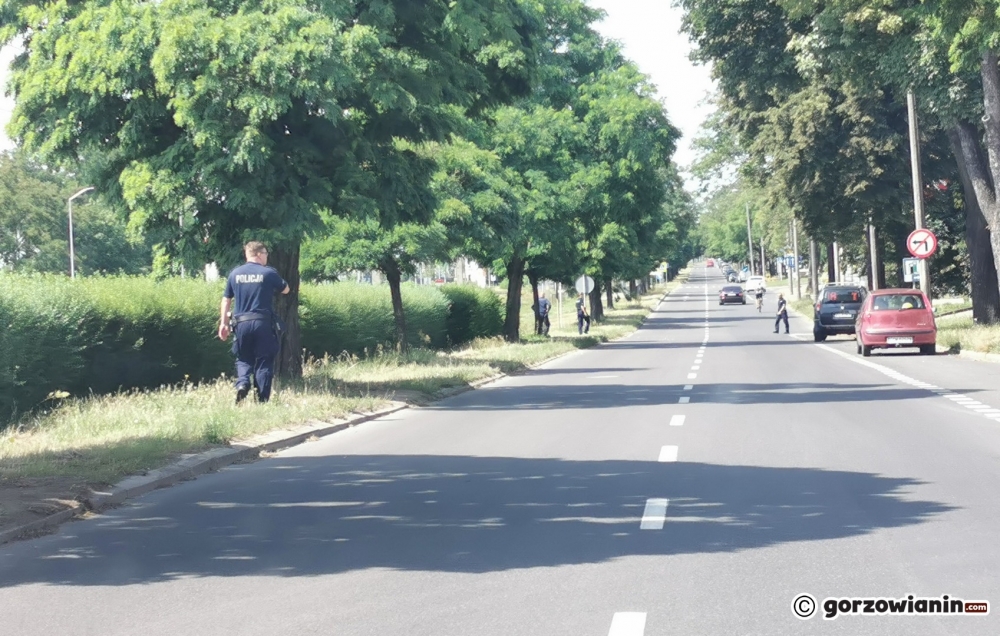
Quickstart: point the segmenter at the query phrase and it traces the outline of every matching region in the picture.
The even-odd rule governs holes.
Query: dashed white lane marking
[[[664,498],[651,498],[646,501],[645,507],[640,525],[640,530],[659,530],[663,528],[665,521],[665,517],[669,500]]]
[[[690,403],[690,397],[684,396],[686,397],[680,397],[678,401],[678,404],[685,404]]]
[[[901,383],[929,391],[968,409],[974,413],[981,414],[990,419],[1000,419],[999,410],[969,397],[910,377],[893,369],[867,360],[861,359],[827,345],[817,344],[815,345],[853,362],[873,369]]]
[[[693,385],[687,384],[689,385],[685,385],[683,390],[685,391],[689,391],[693,389],[694,387]]]
[[[681,426],[684,424],[686,417],[685,415],[673,415],[670,421],[669,426]]]
[[[691,366],[691,371],[696,371],[700,370],[700,365],[696,365],[698,364]]]
[[[697,373],[690,373],[687,375],[687,379],[696,379],[697,377]]]
[[[646,617],[646,613],[640,612],[618,612],[614,614],[608,636],[643,636],[645,627]]]
[[[675,446],[662,446],[658,460],[660,462],[676,462],[678,458],[679,447],[674,445]]]

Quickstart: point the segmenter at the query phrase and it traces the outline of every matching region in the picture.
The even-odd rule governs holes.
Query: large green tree
[[[380,160],[388,164],[397,140],[417,142],[443,137],[454,122],[450,105],[471,113],[528,91],[536,59],[536,41],[542,30],[535,4],[516,0],[389,0],[382,2],[279,0],[167,0],[157,3],[95,0],[37,5],[28,0],[4,0],[0,5],[0,37],[5,43],[21,37],[26,50],[16,63],[11,84],[17,103],[10,130],[24,147],[51,160],[73,164],[83,157],[102,157],[93,179],[106,198],[129,210],[133,225],[184,232],[174,243],[203,247],[206,256],[230,263],[241,242],[255,237],[272,243],[272,262],[290,283],[293,292],[279,301],[277,309],[288,330],[277,367],[285,375],[301,373],[298,311],[299,250],[304,235],[323,231],[322,210],[345,216],[353,196],[374,198],[372,172]]]

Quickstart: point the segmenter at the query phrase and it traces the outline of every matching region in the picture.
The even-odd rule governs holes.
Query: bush
[[[58,276],[25,276],[5,275],[0,279],[0,423],[40,405],[53,393],[79,395],[170,384],[189,378],[195,382],[218,376],[233,366],[226,346],[214,339],[221,287],[194,280],[171,280],[160,282],[142,278],[87,278],[74,281]]]
[[[450,307],[447,319],[447,330],[449,343],[454,346],[470,342],[478,338],[489,338],[501,335],[503,328],[503,307],[499,296],[490,290],[471,285],[462,285],[454,284],[441,287],[441,292],[449,299]]]
[[[52,275],[0,275],[0,428],[13,417],[42,405],[52,396],[97,394],[212,379],[234,371],[230,345],[217,340],[216,332],[222,283],[207,284],[201,280],[119,277],[70,279]],[[310,356],[372,353],[393,347],[395,329],[389,287],[339,283],[301,286],[301,311],[302,345]],[[494,293],[474,287],[453,285],[442,288],[404,284],[402,290],[410,345],[437,349],[499,334],[502,328],[501,302]]]
[[[310,356],[321,357],[328,355],[337,356],[345,352],[358,355],[371,354],[380,349],[392,349],[395,341],[395,326],[389,287],[349,283],[302,285],[300,316],[302,335],[302,345]],[[403,284],[401,290],[407,326],[407,340],[413,346],[445,348],[448,341],[447,322],[448,300],[436,287]]]

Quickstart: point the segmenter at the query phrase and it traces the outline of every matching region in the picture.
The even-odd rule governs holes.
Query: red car
[[[710,267],[708,268],[714,267],[714,260],[712,259],[707,259],[707,267]]]
[[[858,353],[868,357],[873,349],[884,348],[917,347],[921,354],[934,354],[936,350],[936,324],[932,309],[927,298],[919,289],[887,289],[874,291],[867,297],[858,313],[856,328]]]

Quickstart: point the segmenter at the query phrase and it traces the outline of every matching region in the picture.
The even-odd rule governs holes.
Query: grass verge
[[[574,311],[572,326],[566,320],[562,329],[553,326],[550,338],[527,336],[522,343],[510,344],[498,339],[478,340],[458,350],[447,352],[417,350],[405,355],[383,354],[367,359],[345,357],[315,361],[307,365],[302,381],[278,387],[269,405],[234,405],[231,381],[224,381],[82,399],[68,399],[47,413],[38,415],[0,434],[0,473],[8,480],[70,479],[76,484],[101,485],[162,466],[181,454],[197,452],[257,434],[314,420],[334,420],[355,411],[372,411],[392,399],[420,402],[432,399],[438,392],[504,373],[515,373],[564,353],[627,335],[639,325],[665,291],[663,286],[642,298],[607,311],[606,320],[592,328],[589,335],[577,336]]]

